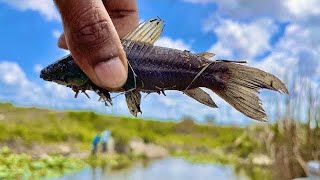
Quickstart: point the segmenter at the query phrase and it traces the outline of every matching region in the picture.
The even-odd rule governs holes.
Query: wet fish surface
[[[259,89],[268,89],[285,93],[289,93],[283,82],[273,75],[258,69],[244,65],[245,62],[239,61],[217,60],[213,61],[208,59],[215,55],[211,53],[201,53],[195,54],[188,51],[183,51],[164,47],[154,46],[154,42],[159,38],[164,27],[163,23],[161,19],[151,19],[140,24],[137,28],[122,39],[122,44],[127,56],[129,66],[128,71],[128,79],[124,86],[114,92],[124,92],[129,111],[135,116],[140,112],[141,96],[140,92],[150,93],[154,92],[165,94],[165,90],[175,90],[180,91],[199,102],[213,108],[217,108],[217,106],[208,93],[200,88],[206,88],[210,89],[243,114],[253,119],[261,121],[267,121],[267,116],[262,106],[261,101],[257,95]],[[77,97],[79,92],[85,93],[86,90],[91,90],[96,92],[107,105],[112,105],[112,102],[109,91],[100,88],[93,84],[80,68],[79,68],[70,54],[45,68],[41,72],[40,77],[45,80],[54,82],[72,88],[76,93],[75,97]]]

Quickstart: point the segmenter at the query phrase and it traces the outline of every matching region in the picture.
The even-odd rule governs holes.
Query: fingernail
[[[118,56],[107,61],[98,63],[94,68],[94,70],[101,84],[106,87],[114,89],[114,88],[118,88],[122,86],[126,81],[127,77],[127,74],[124,66]]]

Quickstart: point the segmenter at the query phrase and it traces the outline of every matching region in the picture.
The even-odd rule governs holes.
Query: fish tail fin
[[[225,87],[221,90],[217,90],[214,88],[209,88],[212,90],[218,95],[240,112],[249,117],[256,120],[261,121],[267,121],[267,116],[262,106],[262,103],[258,96],[259,90],[262,89],[267,89],[276,91],[288,94],[288,91],[286,87],[283,82],[273,75],[265,72],[256,68],[246,66],[238,63],[232,62],[221,61],[220,63],[225,63],[228,68],[227,74],[228,78],[225,82]]]

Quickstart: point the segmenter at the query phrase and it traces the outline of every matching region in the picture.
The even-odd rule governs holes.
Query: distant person
[[[98,147],[99,142],[100,142],[101,137],[98,133],[94,138],[92,142],[93,147],[92,148],[92,155],[96,155]]]
[[[102,152],[105,153],[107,152],[107,146],[108,140],[110,136],[110,131],[106,130],[102,132],[102,136],[101,140],[102,146]]]

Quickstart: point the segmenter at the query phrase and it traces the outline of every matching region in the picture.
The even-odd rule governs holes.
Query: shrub
[[[195,126],[195,125],[194,121],[190,118],[184,118],[181,122],[176,125],[176,129],[175,127],[177,133],[180,133],[187,134],[192,132]]]

